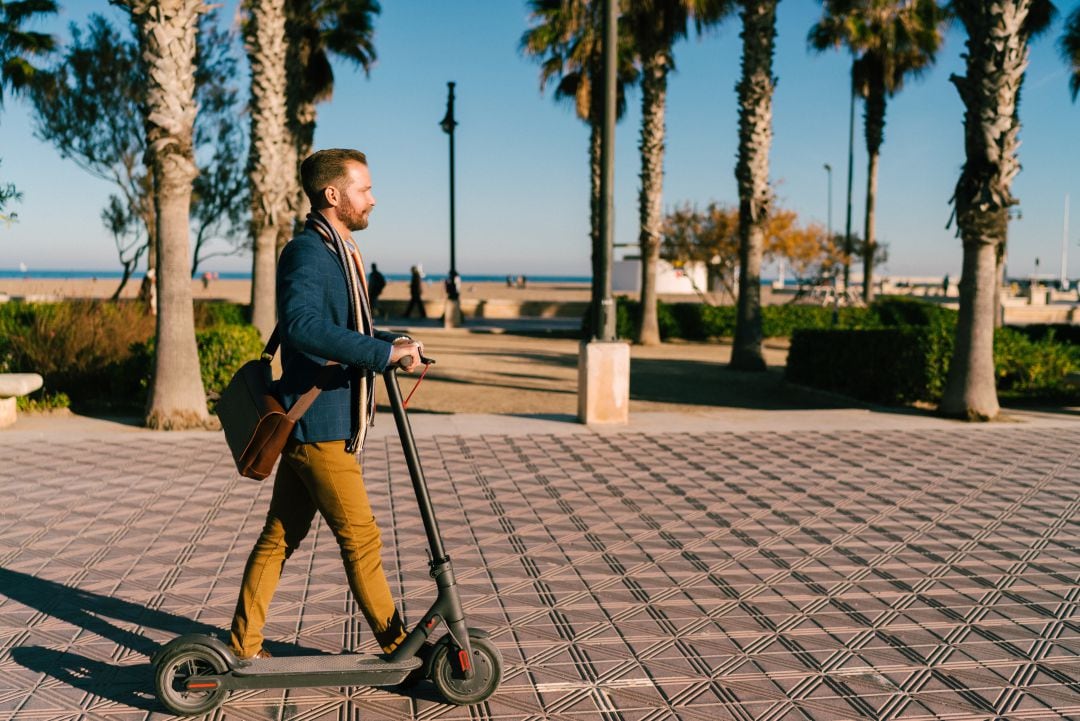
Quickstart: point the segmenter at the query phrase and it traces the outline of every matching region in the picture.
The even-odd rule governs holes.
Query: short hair
[[[367,162],[365,154],[357,150],[349,149],[328,149],[315,152],[302,162],[300,172],[303,189],[314,209],[320,209],[325,206],[322,196],[323,191],[328,187],[343,189],[339,184],[347,177],[346,163],[357,162],[366,166]]]

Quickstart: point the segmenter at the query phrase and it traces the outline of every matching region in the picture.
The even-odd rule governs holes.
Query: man
[[[231,628],[230,645],[240,659],[269,657],[262,647],[264,622],[285,561],[292,555],[308,531],[317,510],[323,516],[339,544],[349,586],[384,652],[390,653],[407,635],[393,600],[380,557],[381,536],[370,506],[357,460],[374,408],[374,373],[396,364],[408,371],[419,366],[422,346],[413,340],[374,330],[365,285],[363,261],[350,233],[366,228],[375,202],[366,158],[360,151],[339,149],[316,152],[301,164],[301,180],[313,208],[304,230],[285,246],[278,261],[277,290],[283,373],[278,389],[286,408],[317,382],[322,391],[297,424],[280,460],[265,526],[248,559]],[[326,360],[341,364],[323,367]]]

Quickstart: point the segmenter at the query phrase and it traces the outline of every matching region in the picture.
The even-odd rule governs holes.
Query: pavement
[[[619,720],[942,719],[1080,719],[1080,425],[1070,409],[1008,411],[1009,422],[974,425],[945,420],[918,411],[875,408],[785,385],[775,372],[749,378],[722,370],[723,347],[692,344],[634,351],[636,368],[656,385],[635,390],[629,427],[584,427],[573,420],[572,342],[424,329],[440,361],[413,400],[412,423],[445,542],[453,558],[469,624],[488,630],[505,659],[502,685],[492,698],[471,709],[444,704],[426,682],[407,692],[366,687],[233,692],[212,719],[408,719]],[[272,485],[237,476],[220,432],[149,432],[124,419],[24,415],[15,427],[0,432],[0,669],[0,719],[167,719],[154,697],[150,654],[182,632],[221,633],[229,622],[244,561],[262,523]],[[371,634],[347,590],[335,541],[321,521],[286,565],[266,631],[277,656],[374,650]],[[434,597],[409,477],[389,416],[380,416],[363,458],[367,487],[383,532],[386,571],[408,618],[418,618]],[[448,414],[442,407],[472,393],[510,411]]]

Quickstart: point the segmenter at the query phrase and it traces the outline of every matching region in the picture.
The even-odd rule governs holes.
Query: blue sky
[[[464,274],[589,274],[587,130],[568,107],[538,89],[538,66],[518,53],[518,40],[527,26],[527,5],[517,0],[384,0],[375,40],[379,59],[369,78],[347,65],[337,65],[335,98],[319,107],[316,147],[354,146],[368,153],[378,203],[368,230],[359,236],[367,257],[389,272],[402,272],[418,261],[430,272],[444,272],[448,264],[447,136],[437,126],[445,111],[446,81],[457,82],[457,265]],[[936,66],[890,101],[880,168],[877,236],[889,245],[888,274],[960,276],[961,246],[953,230],[946,230],[952,191],[963,160],[961,104],[948,76],[962,71],[963,33],[958,27],[951,30]],[[771,174],[780,202],[808,220],[827,221],[827,162],[833,166],[833,225],[843,227],[846,173],[848,57],[840,52],[809,54],[804,37],[821,10],[812,0],[786,0],[780,4]],[[0,267],[118,269],[114,246],[98,218],[110,189],[34,137],[26,103],[9,97],[0,119],[0,180],[15,182],[24,193],[17,223],[0,229]],[[1057,274],[1060,264],[1064,196],[1071,193],[1075,219],[1080,215],[1078,109],[1069,99],[1067,70],[1057,50],[1062,18],[1034,45],[1021,109],[1023,170],[1014,185],[1023,216],[1010,227],[1009,274],[1026,276],[1040,257],[1042,271]],[[664,205],[735,201],[736,83],[739,70],[739,21],[734,17],[719,29],[682,41],[675,49],[677,71],[669,80]],[[637,238],[639,92],[633,92],[627,117],[617,127],[616,178],[616,243],[635,243]],[[853,228],[862,231],[866,159],[859,112],[856,134]],[[62,15],[47,28],[58,33],[95,10],[119,18],[117,11],[101,1],[63,3]],[[1080,275],[1079,218],[1070,233],[1070,276]],[[248,270],[249,257],[211,260],[210,269]]]

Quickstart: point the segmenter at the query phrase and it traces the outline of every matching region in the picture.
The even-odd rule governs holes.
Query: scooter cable
[[[411,398],[423,380],[432,364],[430,363],[425,363],[424,368],[416,383],[406,398],[403,403],[403,408],[407,408]]]

